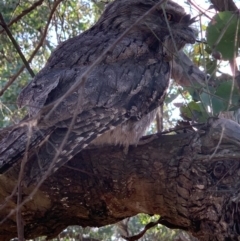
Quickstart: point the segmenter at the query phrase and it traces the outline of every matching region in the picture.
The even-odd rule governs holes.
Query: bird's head
[[[116,0],[109,4],[108,4],[103,14],[97,24],[104,26],[111,26],[111,30],[115,29],[116,30],[122,32],[129,28],[137,35],[153,35],[162,45],[168,54],[173,53],[182,48],[186,43],[195,43],[196,32],[190,25],[196,20],[185,12],[184,8],[175,2],[168,0]]]

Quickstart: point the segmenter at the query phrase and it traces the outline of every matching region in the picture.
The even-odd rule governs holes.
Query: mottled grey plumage
[[[165,92],[168,86],[171,71],[170,67],[174,54],[186,44],[194,42],[194,31],[188,26],[193,22],[181,6],[171,1],[167,1],[165,8],[167,15],[173,17],[169,23],[171,34],[165,20],[161,5],[157,6],[139,22],[134,26],[135,22],[154,6],[160,2],[159,0],[117,0],[108,6],[97,23],[87,31],[63,43],[53,52],[46,65],[36,76],[21,93],[18,100],[20,106],[27,106],[30,118],[26,122],[28,126],[17,127],[9,133],[7,137],[2,140],[0,154],[0,171],[6,171],[22,156],[25,150],[28,137],[27,128],[31,125],[33,129],[29,143],[30,159],[31,165],[27,171],[26,178],[31,181],[35,181],[41,177],[44,172],[51,167],[49,174],[56,170],[95,139],[95,144],[112,143],[119,143],[125,145],[137,143],[154,117],[155,109],[163,103]],[[60,147],[70,127],[72,128],[62,149],[58,154]],[[123,32],[131,27],[130,31],[119,39]],[[106,55],[102,56],[104,50],[110,48]],[[101,61],[95,62],[98,57],[102,55]],[[75,90],[68,92],[74,85]]]

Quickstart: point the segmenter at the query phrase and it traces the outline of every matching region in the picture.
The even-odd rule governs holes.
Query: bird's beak
[[[189,27],[186,28],[186,27],[182,29],[179,29],[178,32],[178,36],[180,36],[182,40],[186,43],[194,44],[196,40],[196,32],[193,28]]]
[[[186,39],[187,43],[189,43],[194,44],[196,40],[197,35],[196,30],[190,27],[187,29],[186,35]]]
[[[191,15],[189,14],[187,15],[186,15],[180,20],[180,24],[181,23],[184,25],[182,31],[180,28],[180,31],[179,36],[187,43],[191,43],[191,44],[195,43],[195,40],[197,36],[196,30],[193,29],[195,28],[190,27],[190,25],[197,21],[198,16],[191,18]],[[186,25],[188,25],[187,29],[186,26]]]

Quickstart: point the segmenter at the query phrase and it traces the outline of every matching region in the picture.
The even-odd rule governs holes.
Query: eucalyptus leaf
[[[239,40],[240,30],[238,14],[228,11],[224,11],[226,12],[221,12],[215,15],[209,23],[206,32],[207,42],[211,48],[215,51],[219,51],[221,54],[223,59],[226,60],[230,60],[234,58],[237,53],[237,52],[239,45]]]

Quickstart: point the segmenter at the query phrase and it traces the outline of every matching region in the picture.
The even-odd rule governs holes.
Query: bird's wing
[[[51,134],[47,141],[40,148],[37,155],[31,159],[27,177],[30,181],[39,179],[48,170],[48,174],[54,172],[90,143],[95,138],[108,130],[116,127],[130,118],[140,118],[161,104],[168,85],[169,75],[169,65],[156,59],[150,63],[147,59],[137,59],[122,60],[118,62],[98,65],[91,72],[88,76],[83,87],[67,97],[58,105],[45,122],[47,125],[56,127],[55,131]],[[55,99],[54,95],[58,96],[64,86],[60,80],[60,85],[55,88],[51,93],[51,97]],[[61,145],[61,153],[57,154]],[[76,110],[76,119],[73,118]],[[80,92],[84,97],[79,96]],[[61,80],[66,82],[66,79]],[[66,134],[69,137],[65,138]]]
[[[169,63],[162,60],[162,50],[150,51],[144,41],[137,38],[123,38],[98,64],[94,65],[94,60],[108,47],[114,42],[117,35],[115,33],[110,36],[107,34],[99,36],[88,31],[83,35],[78,36],[63,43],[52,55],[46,65],[22,92],[19,98],[20,105],[28,105],[30,116],[37,116],[36,126],[34,132],[40,141],[34,145],[31,140],[30,147],[34,152],[38,149],[38,157],[32,157],[29,171],[33,179],[39,178],[51,166],[52,160],[56,159],[51,168],[54,171],[69,160],[72,156],[80,151],[99,135],[131,118],[140,118],[161,104],[168,85],[170,69]],[[16,130],[9,134],[8,138],[4,139],[6,149],[0,149],[0,169],[6,171],[19,159],[14,158],[19,154],[18,147],[20,143]],[[27,134],[23,134],[21,145],[23,154],[27,144]],[[6,150],[10,139],[15,141],[10,143],[11,147],[11,156]],[[58,149],[62,142],[65,142],[60,154]],[[49,135],[40,137],[41,133],[46,131]],[[72,92],[68,93],[72,86],[76,87]],[[64,140],[67,132],[69,134],[67,140]]]
[[[151,61],[146,58],[138,58],[120,61],[112,63],[103,63],[93,68],[87,77],[83,89],[78,89],[67,97],[51,112],[46,121],[43,117],[39,124],[40,128],[43,121],[49,127],[41,129],[44,131],[54,128],[50,135],[35,145],[30,145],[35,151],[40,146],[37,155],[32,155],[28,171],[29,175],[25,175],[30,181],[38,179],[51,167],[51,172],[55,171],[91,142],[92,140],[106,131],[124,122],[130,118],[139,118],[154,109],[162,103],[164,94],[168,85],[169,73],[169,64],[162,61],[153,56],[149,56]],[[58,84],[49,94],[46,100],[46,104],[50,103],[54,101],[64,94],[71,84],[75,83],[80,79],[82,67],[73,69],[64,69],[55,75],[58,80]],[[0,149],[1,164],[1,170],[5,170],[11,167],[15,161],[11,158],[17,156],[20,136],[16,136],[13,130],[14,140],[12,143],[14,153],[9,160],[9,156],[4,156],[4,150]],[[26,133],[21,143],[21,153],[24,153],[24,146],[27,142]],[[62,142],[65,142],[59,154],[58,152]],[[67,133],[68,137],[64,140]],[[49,76],[43,76],[45,79]],[[77,117],[73,120],[74,115]],[[80,92],[83,96],[79,96]],[[69,127],[71,129],[68,134]],[[10,136],[7,141],[12,138]],[[73,74],[74,70],[77,73]]]
[[[133,44],[129,44],[132,42],[128,38],[124,39],[114,47],[111,53],[104,56],[101,56],[105,49],[109,48],[117,38],[117,33],[113,33],[110,31],[106,33],[101,32],[94,32],[93,34],[91,29],[60,44],[51,55],[46,65],[35,77],[21,92],[18,98],[18,104],[20,107],[27,106],[30,116],[34,116],[46,105],[60,97],[76,82],[81,82],[81,75],[90,68],[97,58],[102,57],[102,62],[117,62],[121,59],[134,57],[133,45],[135,45],[135,49],[139,46],[139,55],[142,55],[147,52],[147,46],[141,41],[136,43],[132,40]],[[93,73],[95,71],[91,69],[89,72]],[[57,91],[53,92],[57,86]]]

